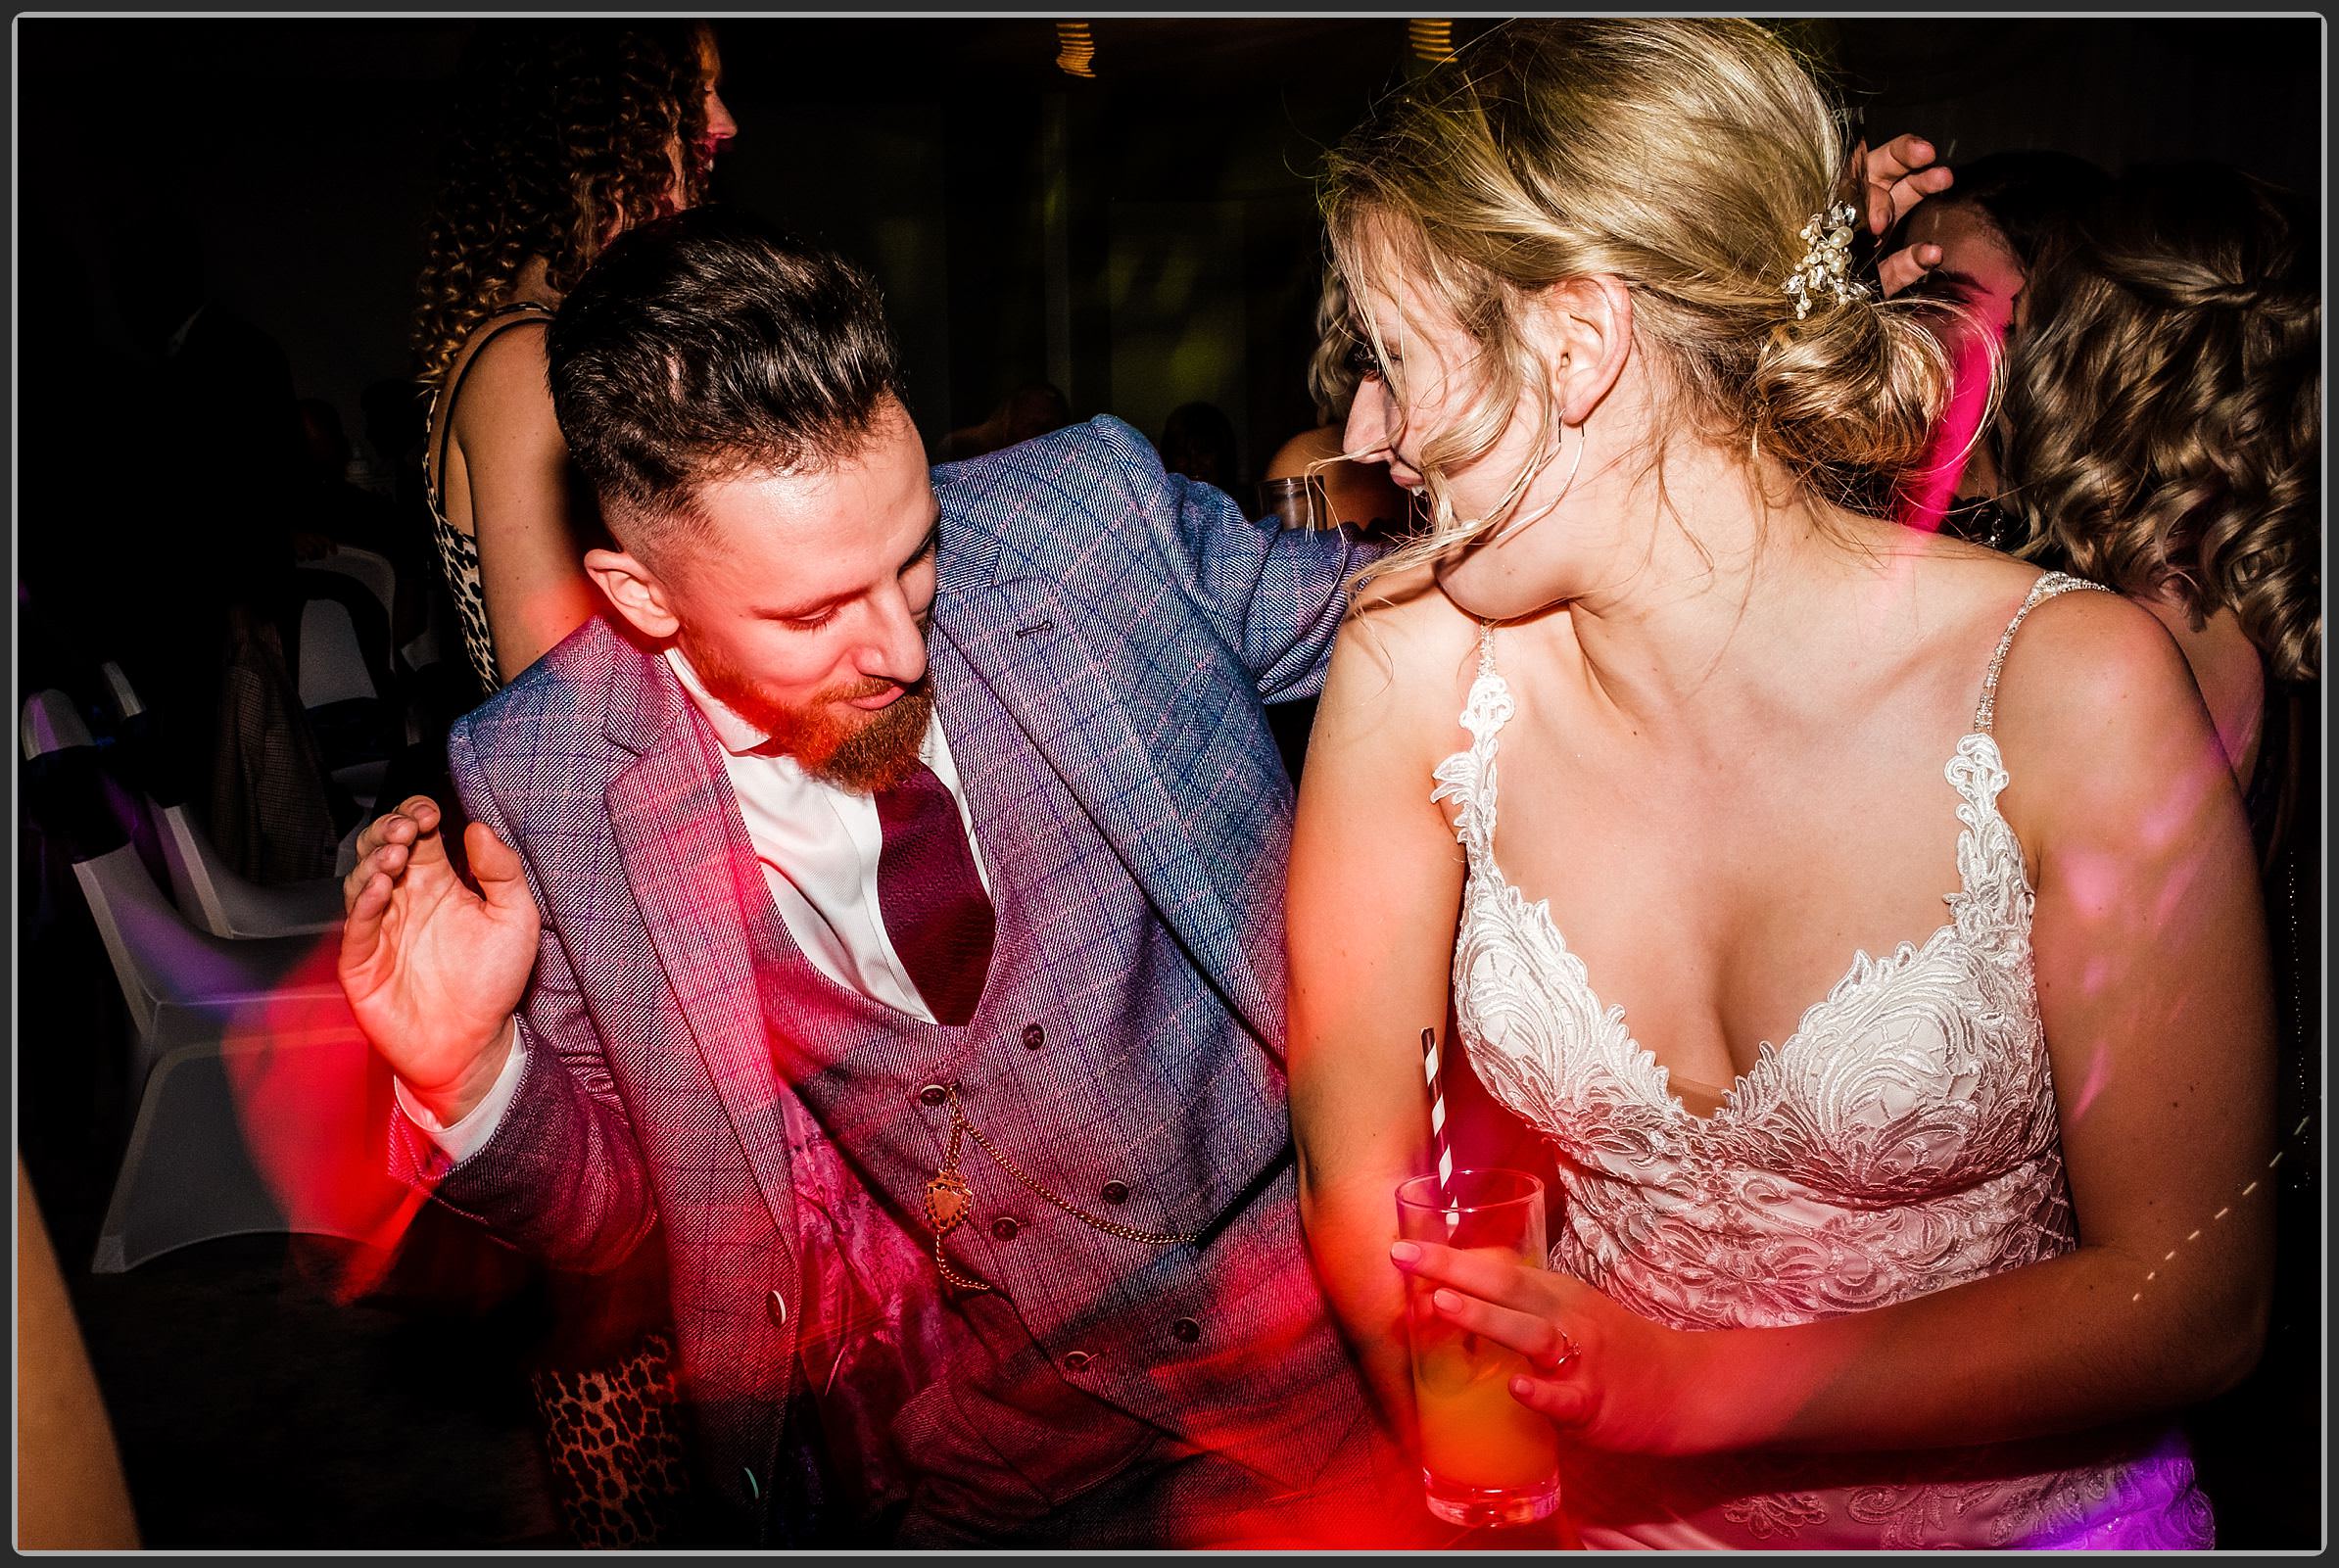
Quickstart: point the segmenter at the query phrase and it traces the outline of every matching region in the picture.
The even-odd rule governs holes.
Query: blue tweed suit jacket
[[[519,850],[546,925],[521,1022],[529,1057],[513,1103],[485,1148],[453,1166],[403,1120],[393,1126],[394,1160],[404,1174],[525,1250],[570,1270],[614,1267],[657,1221],[665,1235],[685,1395],[695,1412],[699,1464],[769,1543],[804,1540],[788,1411],[803,1315],[788,1136],[735,877],[745,832],[714,743],[662,660],[597,617],[453,730],[450,761],[467,812]],[[942,515],[933,633],[937,704],[950,727],[949,678],[979,681],[1080,805],[1202,975],[1256,1087],[1205,1152],[1190,1201],[1275,1211],[1228,1253],[1271,1264],[1283,1323],[1325,1316],[1298,1243],[1290,1175],[1261,1188],[1289,1125],[1282,1098],[1284,878],[1293,799],[1259,703],[1314,692],[1343,611],[1342,585],[1374,551],[1352,535],[1254,524],[1220,492],[1165,472],[1148,442],[1125,423],[1105,417],[934,474]],[[1070,1137],[1110,1111],[1132,1129],[1177,1123],[1171,1078],[1136,1072],[1127,1083],[1063,1085],[1060,1107],[1036,1096],[1012,1133],[1026,1150]],[[1098,1282],[1069,1268],[1019,1283],[1018,1307],[1039,1333],[1096,1307]],[[1194,1388],[1135,1381],[1115,1397],[1147,1419],[1174,1423]],[[1081,974],[1090,952],[1071,940],[1050,982],[1068,996],[1132,986],[1124,975]],[[1275,1353],[1308,1367],[1335,1365],[1338,1342],[1327,1322]],[[1097,894],[1070,879],[1021,893],[1074,913]],[[950,731],[961,771],[979,776],[989,740]]]

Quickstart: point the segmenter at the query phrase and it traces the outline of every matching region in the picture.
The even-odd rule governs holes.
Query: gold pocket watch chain
[[[1192,1234],[1170,1235],[1148,1232],[1096,1217],[1071,1204],[1024,1172],[964,1117],[954,1085],[946,1089],[951,1121],[944,1161],[925,1189],[925,1212],[934,1235],[934,1256],[939,1274],[947,1284],[979,1293],[992,1289],[988,1284],[960,1275],[947,1261],[943,1246],[946,1235],[965,1219],[973,1199],[973,1190],[958,1169],[963,1135],[969,1135],[1001,1169],[1038,1197],[1100,1232],[1140,1245],[1162,1247],[1190,1244],[1197,1238]]]

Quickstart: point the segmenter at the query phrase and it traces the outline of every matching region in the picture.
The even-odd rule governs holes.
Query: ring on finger
[[[1562,1347],[1556,1354],[1548,1355],[1542,1358],[1542,1370],[1549,1375],[1555,1375],[1564,1370],[1580,1358],[1580,1351],[1573,1339],[1563,1331],[1559,1331],[1559,1339]]]

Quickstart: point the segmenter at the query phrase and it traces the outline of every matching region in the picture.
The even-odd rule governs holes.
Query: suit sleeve
[[[1387,546],[1364,539],[1348,525],[1330,530],[1283,528],[1272,519],[1252,521],[1234,499],[1216,488],[1165,470],[1151,445],[1136,430],[1116,420],[1099,419],[1104,441],[1128,477],[1138,508],[1155,538],[1162,558],[1182,591],[1201,607],[1251,672],[1263,701],[1275,702],[1316,695],[1345,611],[1349,579],[1387,551]]]
[[[647,1232],[655,1214],[642,1151],[614,1089],[600,1038],[589,1015],[558,930],[549,918],[543,924],[538,960],[522,1004],[519,1026],[525,1059],[509,1104],[486,1144],[461,1162],[451,1164],[426,1135],[394,1111],[393,1154],[400,1175],[430,1187],[439,1201],[477,1219],[511,1245],[568,1271],[600,1272],[619,1265]],[[467,814],[513,843],[475,751],[470,720],[455,724],[448,741],[453,774]],[[534,866],[521,847],[530,888],[545,908]]]

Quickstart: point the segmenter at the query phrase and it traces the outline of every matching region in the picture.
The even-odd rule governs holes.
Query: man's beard
[[[710,694],[770,736],[758,752],[789,756],[813,778],[852,793],[874,793],[895,787],[921,765],[921,750],[932,707],[931,674],[905,689],[891,704],[874,711],[851,708],[850,699],[880,694],[894,685],[876,678],[824,691],[802,708],[773,701],[710,651],[691,646],[686,638],[683,650]]]

